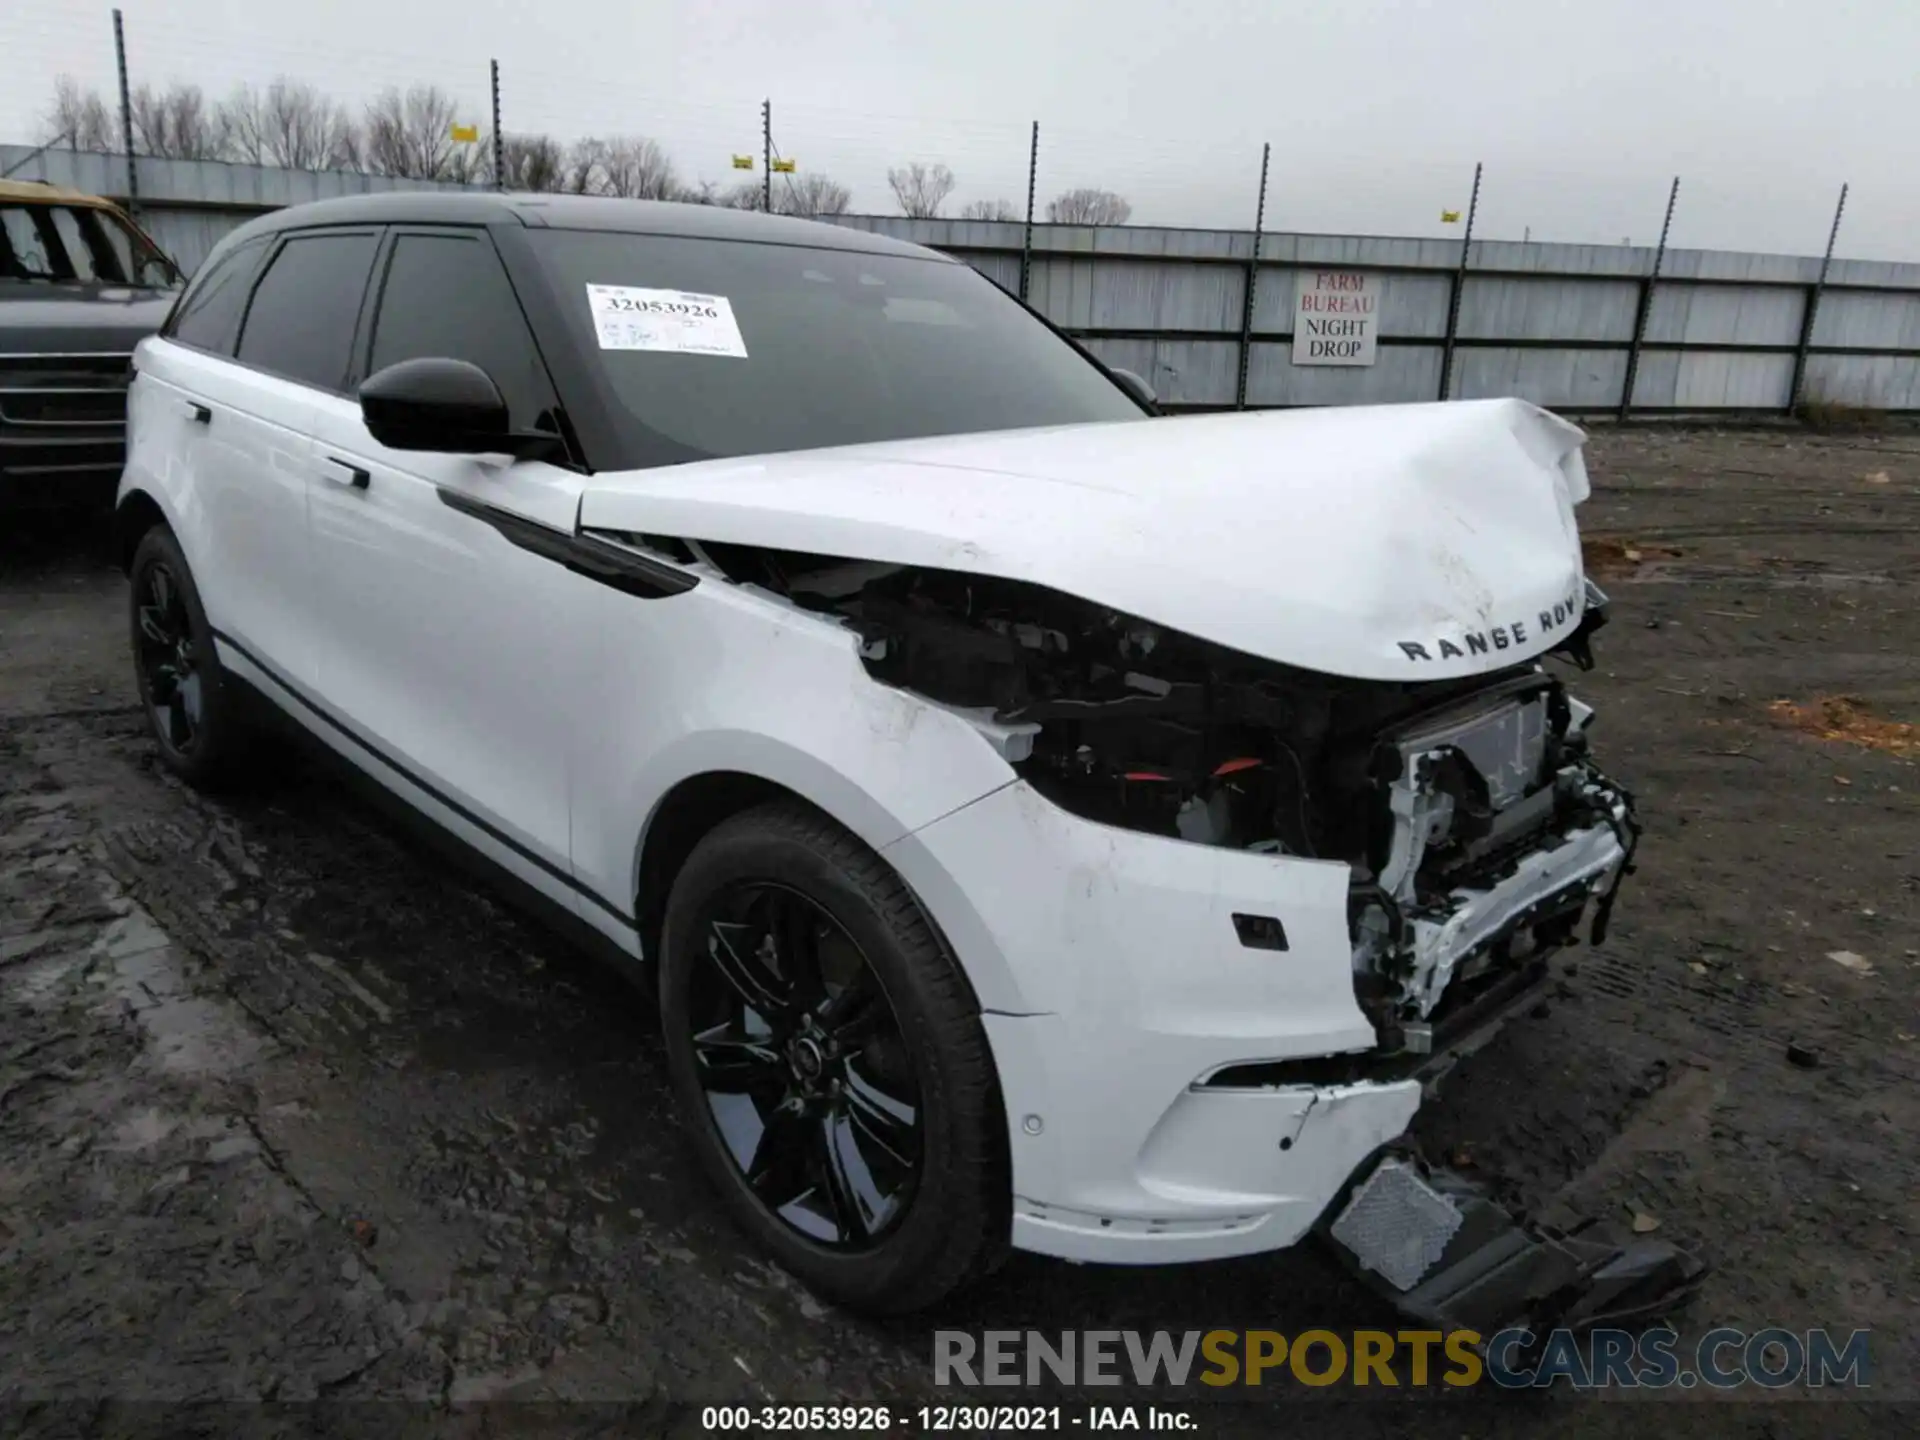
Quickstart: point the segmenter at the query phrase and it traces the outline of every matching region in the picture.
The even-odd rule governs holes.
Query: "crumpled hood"
[[[582,527],[734,543],[996,576],[1038,584],[1256,656],[1332,675],[1383,680],[1441,679],[1488,672],[1549,649],[1570,634],[1581,613],[1584,579],[1574,508],[1588,496],[1580,429],[1525,401],[1508,399],[1158,419],[927,439],[696,464],[593,478],[581,502]]]

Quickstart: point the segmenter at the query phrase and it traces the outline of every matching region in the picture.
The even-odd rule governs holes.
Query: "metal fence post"
[[[137,218],[140,212],[133,121],[130,104],[130,90],[122,11],[116,7],[112,12],[123,143],[125,153],[128,207],[129,214]]]
[[[1437,399],[1444,401],[1450,398],[1452,365],[1457,335],[1457,328],[1467,270],[1482,174],[1482,164],[1476,162],[1473,183],[1459,263],[1452,282]]]
[[[1032,246],[1037,178],[1037,162],[1039,127],[1036,119],[1032,124],[1030,145],[1029,180],[1018,292],[1022,302],[1026,302],[1029,295]]]
[[[1662,272],[1664,257],[1680,181],[1677,175],[1672,182],[1660,236],[1651,272],[1641,287],[1634,330],[1630,347],[1618,417],[1623,423],[1629,419],[1645,331],[1649,321],[1655,288]]]
[[[772,210],[771,201],[772,179],[771,103],[768,99],[763,102],[763,210],[770,214]]]
[[[501,108],[500,67],[497,58],[490,61],[493,178],[495,191],[503,191],[507,189],[505,163],[504,138],[501,127]]]
[[[1826,248],[1816,282],[1809,292],[1803,315],[1803,321],[1797,346],[1786,413],[1790,416],[1798,412],[1803,396],[1806,363],[1820,303],[1827,280],[1847,197],[1849,186],[1843,182],[1839,195]]]
[[[1250,363],[1251,340],[1254,318],[1270,158],[1270,141],[1263,147],[1256,217],[1244,288],[1238,376],[1235,405],[1236,410],[1245,410]]]

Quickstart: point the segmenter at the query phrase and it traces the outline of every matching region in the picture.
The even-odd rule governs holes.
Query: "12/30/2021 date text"
[[[899,1430],[910,1434],[1036,1432],[1134,1430],[1181,1432],[1197,1428],[1191,1416],[1178,1411],[1122,1406],[1094,1406],[1084,1410],[1050,1406],[944,1405],[897,1411],[885,1406],[707,1406],[702,1413],[702,1428],[710,1432],[781,1433],[821,1432],[882,1433]]]

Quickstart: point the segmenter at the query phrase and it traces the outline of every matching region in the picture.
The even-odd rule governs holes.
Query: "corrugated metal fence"
[[[966,261],[1014,291],[1027,253],[1029,302],[1108,362],[1143,375],[1171,409],[1233,408],[1238,402],[1244,343],[1247,407],[1422,401],[1442,395],[1443,356],[1454,352],[1447,393],[1458,399],[1512,394],[1571,413],[1644,413],[1783,412],[1790,407],[1798,369],[1806,401],[1888,412],[1920,411],[1920,264],[1835,260],[1823,279],[1821,258],[1674,249],[1665,253],[1656,283],[1652,248],[1474,241],[1461,281],[1461,241],[1269,233],[1234,232],[1135,227],[1035,226],[1029,253],[1022,223],[839,216],[836,222],[928,244]],[[360,175],[142,158],[137,172],[143,223],[185,267],[197,265],[220,234],[261,211],[328,196],[396,189],[461,188]],[[1377,361],[1368,367],[1295,366],[1290,355],[1298,286],[1329,269],[1367,272],[1380,286]],[[29,161],[17,174],[116,196],[126,190],[124,158],[53,151]],[[0,171],[31,155],[25,148],[0,146]]]

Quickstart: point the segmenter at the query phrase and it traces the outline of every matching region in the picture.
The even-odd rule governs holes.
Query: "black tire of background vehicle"
[[[883,859],[827,816],[799,802],[773,802],[736,815],[715,828],[695,848],[674,883],[663,924],[660,1000],[668,1063],[684,1131],[736,1223],[779,1262],[824,1298],[861,1312],[897,1315],[923,1309],[998,1269],[1009,1248],[1011,1200],[1006,1123],[992,1058],[976,1002],[956,963],[912,893]],[[923,1129],[921,1170],[907,1212],[872,1248],[858,1253],[835,1252],[798,1234],[755,1197],[719,1133],[697,1076],[689,1004],[694,967],[710,964],[699,919],[715,897],[729,887],[758,880],[797,890],[825,910],[859,946],[907,1040],[918,1085]]]
[[[129,619],[131,648],[138,687],[147,721],[164,765],[195,788],[212,791],[230,787],[248,775],[254,737],[235,687],[219,665],[211,629],[187,563],[175,537],[165,525],[155,525],[141,538],[130,567]],[[155,569],[163,567],[178,588],[195,673],[200,679],[200,715],[190,742],[180,746],[166,731],[156,710],[153,678],[142,658],[142,611]]]

